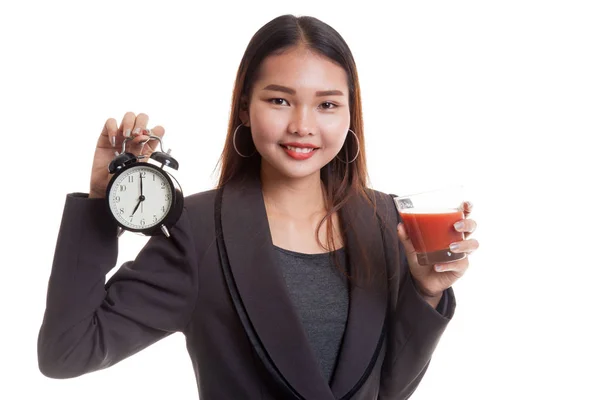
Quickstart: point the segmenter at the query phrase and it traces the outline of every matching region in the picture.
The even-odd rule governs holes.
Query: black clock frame
[[[176,188],[173,182],[177,180],[167,171],[162,168],[150,163],[137,161],[118,169],[111,178],[107,186],[106,193],[106,204],[113,219],[122,229],[132,232],[141,233],[147,236],[153,236],[162,234],[161,226],[163,225],[169,230],[178,220],[183,210],[183,194],[180,188]],[[170,209],[162,219],[154,225],[148,228],[131,228],[121,223],[113,213],[110,204],[110,194],[113,184],[119,176],[133,167],[150,167],[165,177],[172,195],[172,200]]]

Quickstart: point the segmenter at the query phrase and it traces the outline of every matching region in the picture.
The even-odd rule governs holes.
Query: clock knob
[[[174,158],[169,154],[168,154],[170,150],[166,153],[162,152],[155,152],[150,155],[150,158],[160,163],[164,166],[167,166],[174,169],[174,170],[178,170],[179,165],[176,159]]]
[[[126,166],[131,164],[137,161],[137,157],[134,154],[126,152],[127,153],[118,154],[111,162],[108,167],[109,173],[113,174]]]

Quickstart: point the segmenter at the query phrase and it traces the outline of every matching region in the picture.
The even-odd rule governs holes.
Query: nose
[[[295,111],[288,126],[288,132],[300,136],[315,135],[316,131],[316,119],[309,107],[298,107]]]

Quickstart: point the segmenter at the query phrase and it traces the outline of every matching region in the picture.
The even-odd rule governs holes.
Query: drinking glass
[[[454,229],[454,223],[464,219],[463,207],[464,197],[464,187],[460,185],[446,187],[408,195],[404,195],[395,197],[395,203],[406,231],[416,251],[419,265],[429,265],[454,261],[466,257],[466,253],[452,253],[449,248],[450,243],[464,241],[464,234]]]

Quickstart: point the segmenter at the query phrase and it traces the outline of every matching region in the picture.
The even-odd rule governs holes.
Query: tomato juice
[[[401,209],[400,214],[406,230],[417,253],[419,264],[424,265],[429,265],[440,262],[448,262],[466,257],[464,253],[452,253],[449,249],[449,245],[454,242],[458,242],[464,240],[464,234],[455,230],[453,224],[465,218],[462,210],[452,209],[436,209],[414,208]]]

